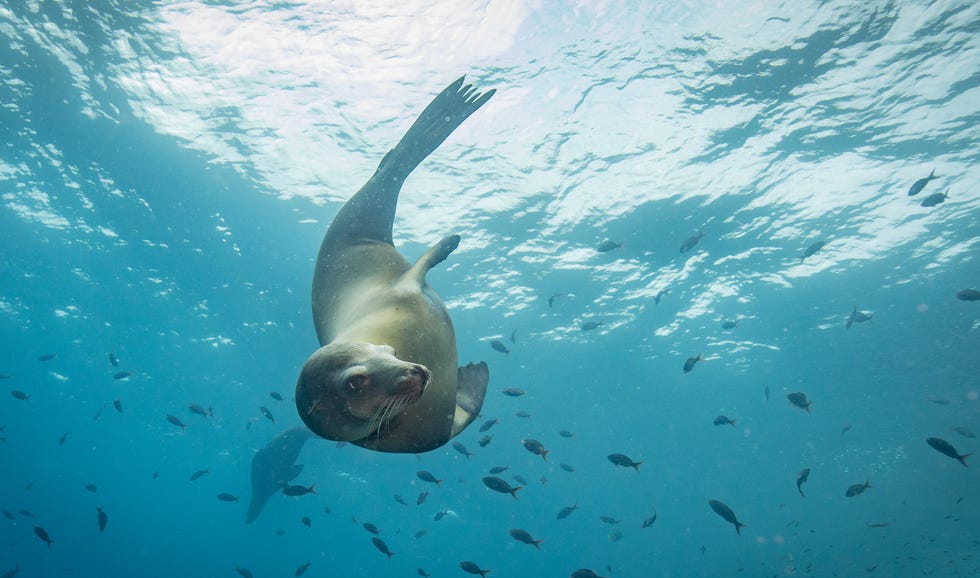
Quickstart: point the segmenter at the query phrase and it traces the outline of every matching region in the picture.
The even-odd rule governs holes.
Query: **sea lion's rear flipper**
[[[471,363],[458,368],[457,391],[457,403],[451,436],[455,436],[461,432],[476,419],[482,408],[489,379],[489,370],[485,361],[477,364]]]
[[[332,240],[353,239],[373,239],[392,244],[392,228],[398,196],[401,186],[410,173],[432,152],[469,116],[489,100],[496,90],[479,93],[470,85],[464,85],[462,77],[451,84],[434,98],[395,147],[384,156],[377,170],[369,180],[345,205],[334,220],[327,235]]]
[[[424,281],[426,273],[432,268],[443,261],[457,248],[460,241],[459,235],[451,235],[444,238],[427,250],[403,276],[402,279],[410,283],[421,285]]]

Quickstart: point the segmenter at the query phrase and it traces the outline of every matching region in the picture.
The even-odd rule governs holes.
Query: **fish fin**
[[[468,425],[474,421],[479,414],[483,404],[489,379],[489,369],[486,363],[482,362],[475,364],[471,363],[458,368],[456,407],[451,437],[455,436],[464,430]]]
[[[737,535],[740,535],[740,530],[742,527],[746,527],[746,525],[740,522],[736,521],[735,524]]]
[[[974,454],[970,453],[967,453],[969,454],[965,454],[957,456],[958,461],[965,467],[969,467],[968,466],[966,462],[966,458]]]

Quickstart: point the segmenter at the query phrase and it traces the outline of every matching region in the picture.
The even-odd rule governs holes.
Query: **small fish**
[[[424,503],[429,495],[429,491],[422,491],[418,496],[416,502],[417,505],[420,505]]]
[[[45,354],[38,356],[37,360],[41,362],[46,362],[52,360],[56,357],[57,353],[48,353],[50,354]]]
[[[802,490],[803,484],[807,482],[811,471],[810,468],[805,468],[799,472],[797,477],[796,484],[799,492],[802,497],[806,497]]]
[[[500,474],[509,469],[509,466],[497,466],[492,468],[487,472],[493,475],[497,475]]]
[[[517,329],[513,330],[510,336],[510,340],[512,344],[516,344],[516,337]]]
[[[19,390],[12,390],[11,395],[18,400],[27,401],[30,397],[29,395]]]
[[[32,490],[35,486],[35,483],[33,482],[29,482],[25,485],[24,490],[24,491],[28,491]]]
[[[714,419],[713,423],[715,426],[724,425],[730,425],[734,427],[736,426],[736,420],[732,420],[726,416],[720,415]]]
[[[524,439],[521,443],[525,449],[534,454],[539,455],[546,461],[549,450],[545,449],[544,445],[539,441],[532,439]]]
[[[365,530],[374,535],[380,535],[380,529],[375,525],[366,521],[365,523],[362,523],[362,526]]]
[[[168,414],[165,419],[170,423],[181,428],[182,431],[185,430],[187,426],[183,424],[181,420],[172,414]]]
[[[273,399],[278,401],[282,401],[284,400],[283,396],[279,393],[275,391],[271,391],[270,393],[269,391],[269,396]]]
[[[298,577],[304,574],[311,564],[310,560],[304,564],[300,566],[295,570],[294,575],[296,577]]]
[[[103,510],[101,506],[97,507],[97,518],[99,530],[101,532],[103,532],[107,524],[107,516]]]
[[[491,571],[482,569],[477,565],[470,561],[461,561],[460,564],[460,568],[464,571],[471,574],[479,574],[481,577],[485,577]]]
[[[553,308],[554,301],[559,298],[569,296],[569,294],[559,293],[555,293],[548,298],[548,304],[549,308]]]
[[[655,304],[659,304],[662,298],[663,297],[669,295],[670,291],[669,289],[663,289],[659,291],[658,292],[654,298]]]
[[[845,434],[852,429],[852,426],[849,424],[843,427],[840,434],[842,441]]]
[[[21,516],[33,519],[37,517],[35,514],[29,510],[23,509],[22,509],[17,512],[21,515]]]
[[[736,328],[738,323],[738,320],[727,320],[729,321],[725,321],[722,325],[722,329],[729,330]]]
[[[229,493],[220,493],[216,496],[220,501],[231,502],[238,502],[239,498],[236,496]]]
[[[86,490],[92,493],[97,493],[98,489],[96,484],[90,484],[87,484],[84,486]]]
[[[63,446],[66,441],[68,436],[68,432],[64,432],[59,438],[58,443],[59,446]]]
[[[641,528],[647,528],[653,525],[656,521],[658,517],[657,513],[655,511],[652,515],[643,520],[641,524]]]
[[[959,454],[955,448],[947,441],[943,439],[935,437],[931,437],[926,440],[928,445],[939,452],[947,456],[957,460],[965,467],[967,467],[966,458],[973,454]]]
[[[492,440],[493,436],[491,435],[484,435],[478,442],[481,448],[482,447],[486,447]]]
[[[860,323],[872,320],[873,313],[866,313],[858,310],[855,305],[846,322],[846,328],[850,328],[854,323]]]
[[[494,350],[509,356],[510,351],[502,341],[494,339],[490,342],[491,348]]]
[[[434,475],[427,471],[423,470],[417,472],[417,477],[423,481],[435,484],[440,487],[443,480],[437,479]]]
[[[576,437],[574,433],[568,430],[561,430],[558,432],[561,437],[569,439]]]
[[[980,300],[980,291],[971,288],[967,288],[961,290],[957,292],[956,296],[959,300],[968,301],[976,301]]]
[[[418,568],[417,569],[417,574],[423,578],[429,578],[431,575],[424,570],[424,569],[420,567]]]
[[[812,256],[820,250],[828,243],[824,240],[814,242],[805,249],[803,254],[800,258],[800,263],[803,263],[805,259]]]
[[[543,540],[540,539],[536,540],[526,531],[522,529],[511,529],[509,532],[510,536],[522,543],[535,546],[536,549],[540,550],[540,544]]]
[[[622,532],[618,530],[611,532],[608,536],[608,540],[614,543],[620,541],[624,536]]]
[[[559,464],[561,469],[565,471],[570,473],[574,473],[576,471],[574,467],[570,465],[565,463],[560,463],[562,464]]]
[[[510,397],[520,397],[526,394],[525,393],[524,390],[517,388],[510,387],[501,390],[504,395]]]
[[[372,542],[377,549],[382,553],[386,555],[389,560],[394,554],[389,549],[385,542],[381,538],[377,536],[372,536]]]
[[[301,518],[301,522],[307,529],[311,529],[312,522],[311,518],[307,516],[305,516]]]
[[[694,248],[705,235],[702,228],[697,236],[690,237],[684,241],[680,247],[679,253],[684,253]]]
[[[282,489],[281,493],[287,496],[297,497],[312,493],[312,494],[316,495],[315,487],[315,483],[308,487],[300,485],[287,485]]]
[[[769,386],[766,386],[764,390],[764,392],[765,400],[768,402],[770,398],[770,390]]]
[[[570,578],[602,578],[597,573],[590,569],[582,568],[574,571],[570,574]]]
[[[13,578],[23,570],[18,566],[13,569],[3,573],[0,578]]]
[[[511,477],[520,484],[524,486],[528,485],[528,482],[523,476],[516,474]]]
[[[604,325],[604,321],[587,321],[581,325],[581,331],[587,331],[594,330]]]
[[[189,481],[195,481],[202,477],[202,476],[207,474],[209,473],[209,469],[202,469],[204,470],[200,470],[193,472],[189,478]]]
[[[870,528],[882,528],[889,527],[890,524],[887,522],[880,522],[876,523],[869,523],[866,525]]]
[[[576,503],[575,505],[563,507],[557,514],[557,519],[560,520],[564,519],[571,515],[578,507]]]
[[[241,568],[236,565],[234,569],[232,570],[234,571],[244,578],[253,578],[253,577],[252,573],[248,570],[243,568]]]
[[[683,373],[688,373],[692,371],[698,361],[703,361],[703,356],[700,352],[697,357],[688,358],[685,362],[683,368]]]
[[[467,461],[472,455],[465,446],[465,445],[457,441],[452,442],[452,447],[459,453],[467,457]]]
[[[531,418],[532,416],[533,415],[526,411],[521,410],[523,411],[519,411],[515,412],[515,416],[519,418]]]
[[[276,421],[269,409],[263,406],[260,406],[260,410],[263,415],[273,423]]]
[[[627,467],[633,467],[637,473],[642,462],[635,462],[626,455],[618,453],[607,455],[607,459],[616,466]]]
[[[500,419],[494,418],[484,422],[479,428],[479,432],[484,433],[490,429],[499,422]]]
[[[513,487],[506,481],[498,477],[492,476],[488,476],[481,479],[486,487],[494,491],[501,493],[509,493],[516,501],[517,497],[517,492],[525,486]]]
[[[920,206],[925,207],[933,207],[938,205],[944,202],[949,196],[949,189],[944,193],[935,193],[930,195],[921,201]]]
[[[123,413],[123,410],[121,402],[119,398],[116,398],[112,403],[113,406],[118,413]]]
[[[33,529],[36,536],[47,544],[49,549],[53,542],[50,538],[46,530],[39,526],[35,526]]]
[[[964,437],[972,439],[977,438],[973,431],[965,427],[956,426],[951,428],[951,430],[959,434]]]
[[[0,374],[0,380],[10,379],[14,376],[13,375],[9,374]]]
[[[117,357],[113,352],[109,352],[108,355],[108,359],[110,363],[113,367],[119,367],[119,361]]]
[[[132,371],[121,371],[116,373],[112,376],[114,380],[122,380],[127,379],[134,375]]]
[[[737,534],[740,535],[740,528],[746,525],[737,520],[736,516],[729,506],[717,500],[709,500],[709,505],[713,511],[727,521],[733,524],[735,527]]]
[[[846,489],[845,496],[848,497],[853,497],[857,496],[861,494],[867,489],[871,487],[869,479],[865,483],[861,484],[853,484]]]
[[[810,414],[810,406],[813,402],[807,400],[806,394],[802,392],[795,392],[787,395],[787,398],[791,405],[804,409]]]
[[[922,178],[918,179],[913,183],[908,191],[907,196],[914,196],[921,192],[928,183],[930,181],[939,177],[935,175],[935,169],[933,169],[929,176]]]
[[[942,398],[927,398],[927,401],[934,404],[945,406],[950,405],[950,400]]]
[[[395,502],[401,505],[406,506],[408,505],[402,497],[398,494],[394,494],[393,498]]]
[[[598,517],[602,522],[611,525],[616,525],[621,523],[621,520],[618,520],[610,516],[606,515],[602,515]]]
[[[600,253],[606,253],[622,247],[624,243],[622,242],[617,243],[611,240],[606,240],[597,247],[597,251]]]
[[[192,413],[202,416],[207,418],[210,412],[200,405],[195,403],[193,403],[188,405],[188,410]]]
[[[0,510],[0,511],[4,517],[11,521],[15,521],[14,515],[8,510],[5,508],[1,509]]]
[[[414,535],[414,539],[418,539],[426,535],[427,534],[427,530],[423,528],[423,529],[418,530]]]

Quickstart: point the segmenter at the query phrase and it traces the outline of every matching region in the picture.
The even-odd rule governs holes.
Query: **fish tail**
[[[441,482],[442,484],[443,480],[436,480],[436,483],[437,487],[441,487]]]
[[[515,488],[512,488],[511,492],[510,493],[515,500],[518,500],[517,493],[521,488],[522,490],[524,486],[519,486]]]
[[[935,167],[931,172],[928,178],[930,179],[937,178],[937,177],[935,174]]]
[[[966,462],[966,458],[974,454],[970,453],[967,453],[969,454],[958,455],[957,458],[960,463],[965,467],[969,467],[968,466]]]
[[[313,483],[308,489],[309,492],[315,494],[313,495],[317,495],[317,493],[315,490],[316,483]]]
[[[703,361],[703,353],[699,352],[698,357],[697,355],[697,360],[701,361],[702,359]]]
[[[737,535],[740,535],[740,530],[742,527],[746,527],[746,525],[740,522],[736,521],[735,524]]]
[[[639,466],[643,463],[634,462],[632,465],[632,466],[636,472],[639,472]]]
[[[544,461],[547,461],[547,454],[548,454],[550,450],[544,450],[541,455]]]
[[[798,487],[798,491],[802,497],[806,497],[801,488],[802,487]]]
[[[532,541],[532,542],[535,547],[539,550],[540,550],[540,543],[544,540],[542,539],[538,539],[540,540]]]

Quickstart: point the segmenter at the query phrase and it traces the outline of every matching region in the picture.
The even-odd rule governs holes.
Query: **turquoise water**
[[[20,569],[19,576],[234,576],[236,566],[261,576],[291,576],[308,561],[306,576],[461,576],[464,559],[501,576],[565,576],[582,567],[604,576],[965,576],[979,573],[980,499],[976,462],[965,468],[924,442],[943,437],[963,455],[977,450],[980,380],[980,303],[956,299],[958,290],[980,287],[977,152],[980,148],[980,9],[972,2],[676,3],[657,5],[472,2],[387,8],[370,4],[47,2],[0,1],[0,311],[3,351],[0,357],[0,508],[0,573]],[[297,373],[317,344],[308,307],[313,260],[328,222],[436,93],[460,75],[496,94],[411,176],[403,190],[395,227],[395,243],[411,261],[446,233],[462,234],[460,249],[428,276],[453,315],[461,361],[487,360],[492,379],[480,422],[499,418],[485,449],[475,425],[458,438],[474,455],[468,459],[449,446],[420,456],[382,454],[317,439],[305,444],[297,483],[316,484],[316,496],[273,496],[256,522],[245,525],[251,457],[278,433],[301,424],[291,399]],[[528,481],[516,499],[487,490],[480,480],[495,465]],[[739,534],[707,504],[724,501],[746,526]],[[394,557],[377,551],[363,523],[374,523]],[[516,527],[543,541],[540,551],[509,536]],[[521,446],[530,437],[550,449],[546,462]],[[642,463],[638,472],[609,463],[615,452]],[[935,168],[936,178],[913,198],[906,191]],[[935,207],[919,206],[924,197],[949,190],[949,198]],[[810,414],[787,401],[792,392],[807,393]],[[873,319],[846,327],[855,306]],[[416,477],[421,469],[445,481],[437,488]],[[702,229],[705,237],[683,254],[680,245]],[[822,239],[827,245],[801,263],[805,248]],[[871,483],[860,496],[844,497],[849,485]],[[812,470],[800,496],[795,481],[803,468]],[[211,418],[191,413],[189,404],[214,408]],[[684,361],[701,353],[704,359],[685,374]],[[496,338],[513,351],[506,356],[490,348]],[[578,504],[572,516],[558,521],[559,509]],[[34,534],[35,525],[49,533],[50,548]],[[97,525],[97,506],[108,515],[104,532]],[[624,246],[601,254],[605,239]],[[736,426],[711,424],[721,414]]]

